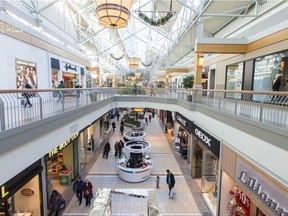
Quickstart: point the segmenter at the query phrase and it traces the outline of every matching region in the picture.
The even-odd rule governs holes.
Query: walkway
[[[189,175],[185,165],[186,161],[182,159],[180,155],[172,145],[173,141],[169,134],[164,134],[162,128],[160,127],[158,118],[152,118],[151,123],[145,127],[145,140],[151,143],[152,149],[150,156],[154,163],[151,177],[146,181],[139,183],[127,183],[119,178],[116,169],[116,160],[114,157],[114,143],[123,138],[118,131],[119,129],[117,121],[117,128],[110,138],[110,142],[112,150],[109,155],[108,159],[103,159],[101,154],[102,148],[99,148],[95,153],[87,166],[81,171],[81,175],[84,176],[93,183],[94,191],[99,188],[126,189],[135,189],[154,190],[156,197],[158,206],[162,215],[185,216],[190,216],[202,215],[207,212],[209,212],[200,194],[200,189],[197,183]],[[132,215],[141,215],[146,213],[147,209],[142,207],[135,202],[131,202],[128,197],[123,196],[120,198],[112,195],[112,215],[121,215],[125,216]],[[85,216],[89,215],[90,208],[83,203],[79,206],[76,198],[73,194],[71,185],[63,194],[66,200],[71,200],[62,215],[67,216],[72,215]],[[175,176],[176,183],[175,188],[177,192],[175,199],[168,199],[168,188],[166,182],[166,169],[169,169]],[[155,188],[156,175],[160,175],[160,189]],[[125,127],[125,131],[130,129]]]

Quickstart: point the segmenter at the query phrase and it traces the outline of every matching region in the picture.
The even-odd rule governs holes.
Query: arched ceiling
[[[198,33],[197,26],[199,22],[203,23],[203,30],[202,35],[205,37],[213,37],[227,25],[237,17],[241,16],[247,17],[256,4],[265,3],[263,0],[245,0],[241,1],[223,0],[219,1],[211,0],[142,0],[134,1],[130,10],[131,16],[127,27],[120,29],[112,29],[101,26],[95,16],[95,10],[97,6],[97,0],[16,0],[14,6],[35,19],[39,25],[47,26],[50,28],[55,28],[58,33],[65,32],[63,36],[80,48],[82,52],[105,71],[116,73],[119,77],[132,72],[127,63],[127,59],[131,57],[136,57],[141,59],[139,66],[139,70],[151,77],[162,71],[167,67],[190,67],[193,63],[195,38]],[[165,17],[170,10],[175,15],[166,24],[158,26],[152,26],[139,17],[139,10],[148,17],[156,20]],[[6,1],[6,3],[13,4],[13,1]],[[280,0],[272,0],[276,2]]]

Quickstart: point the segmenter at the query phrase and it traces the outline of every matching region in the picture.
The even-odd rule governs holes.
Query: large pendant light
[[[129,66],[131,69],[135,69],[138,68],[140,60],[142,59],[134,57],[129,57],[131,58],[128,58],[128,62]]]
[[[130,11],[129,11],[132,4],[133,0],[95,0],[96,4],[96,17],[99,18],[99,24],[100,24],[108,28],[123,28],[127,26],[128,25],[128,21],[130,18]]]

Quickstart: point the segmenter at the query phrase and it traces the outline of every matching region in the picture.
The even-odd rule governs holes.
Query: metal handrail
[[[188,103],[192,103],[229,113],[242,118],[247,118],[255,121],[285,129],[288,129],[288,92],[277,92],[267,91],[263,92],[245,91],[217,90],[184,89],[158,88],[148,88],[120,87],[118,88],[111,88],[59,89],[7,90],[0,90],[0,131],[8,130],[23,125],[66,112],[75,109],[95,103],[99,101],[117,96],[129,96],[128,100],[132,97],[136,100],[155,102],[163,98],[171,104],[171,99],[176,99]],[[23,107],[27,101],[24,94],[29,95],[29,99],[32,103],[32,107],[28,108],[30,106]],[[64,96],[59,100],[60,95]],[[191,91],[192,93],[192,102],[191,99]]]

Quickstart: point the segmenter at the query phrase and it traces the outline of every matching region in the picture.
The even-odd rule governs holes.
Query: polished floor
[[[172,137],[168,134],[163,133],[163,129],[159,123],[159,118],[152,118],[150,123],[146,125],[144,130],[146,134],[145,140],[151,143],[152,148],[150,156],[154,164],[151,177],[146,181],[139,183],[129,183],[121,180],[118,176],[115,164],[117,159],[114,156],[114,143],[124,137],[119,134],[118,121],[116,131],[109,134],[109,139],[112,149],[107,160],[102,158],[102,147],[97,150],[92,156],[89,162],[81,171],[81,175],[89,180],[93,185],[94,192],[99,188],[110,188],[114,190],[118,189],[125,190],[135,189],[145,191],[152,191],[156,198],[158,207],[160,210],[161,215],[182,216],[210,215],[208,209],[201,196],[200,192],[199,181],[193,179],[189,176],[187,166],[187,161],[182,158],[177,150],[173,146],[173,142]],[[112,195],[112,215],[132,216],[133,215],[147,215],[147,208],[146,203],[136,198],[132,198],[122,195]],[[70,185],[63,193],[63,197],[68,201],[65,210],[61,212],[63,216],[67,216],[72,215],[76,216],[89,215],[90,207],[85,206],[84,201],[80,207]],[[166,169],[169,169],[175,176],[176,183],[175,188],[177,193],[174,199],[168,199],[168,187],[166,183]],[[160,175],[160,188],[156,190],[156,176]],[[125,127],[125,131],[132,130]]]

